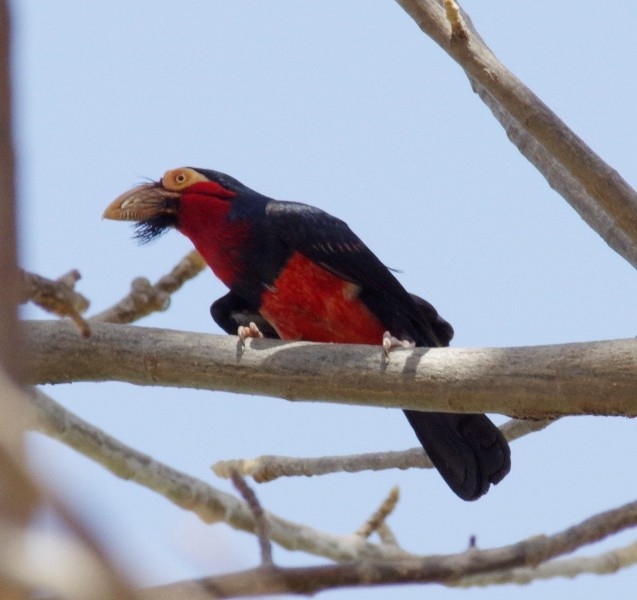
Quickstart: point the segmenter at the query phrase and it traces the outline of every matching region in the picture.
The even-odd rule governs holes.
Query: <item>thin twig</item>
[[[281,477],[305,476],[307,477],[325,475],[340,472],[352,473],[370,470],[374,471],[390,469],[406,469],[415,468],[428,469],[433,468],[433,464],[421,446],[402,451],[377,452],[354,455],[329,456],[312,458],[265,455],[250,459],[234,459],[218,461],[211,468],[218,477],[228,478],[234,470],[245,476],[249,476],[259,483],[269,482]],[[507,440],[512,441],[530,433],[540,431],[558,419],[535,420],[511,419],[500,427]]]
[[[384,525],[387,527],[385,522],[387,517],[393,512],[399,500],[400,495],[399,488],[395,485],[390,491],[387,497],[380,506],[356,532],[356,534],[365,538],[369,538],[374,531],[378,531],[380,527]]]
[[[239,492],[254,516],[255,528],[255,534],[259,542],[262,566],[269,566],[273,565],[272,554],[272,547],[269,535],[269,526],[263,509],[255,493],[238,472],[234,471],[231,476],[232,483]]]
[[[259,483],[266,483],[281,477],[303,476],[308,477],[325,475],[340,472],[352,473],[370,470],[374,471],[390,469],[433,468],[433,464],[420,446],[408,450],[365,453],[356,455],[337,455],[321,457],[295,457],[272,455],[265,455],[250,459],[234,459],[218,461],[211,468],[218,477],[228,478],[234,469],[245,476],[249,476]]]
[[[452,42],[456,42],[460,41],[464,42],[469,38],[463,22],[458,4],[453,0],[443,0],[447,18],[451,26],[452,35],[451,38]]]
[[[126,324],[140,319],[154,312],[166,310],[170,303],[170,296],[187,282],[205,269],[206,265],[197,251],[191,251],[179,261],[177,265],[167,274],[161,277],[155,284],[151,284],[146,278],[137,278],[132,282],[130,293],[108,309],[91,317],[89,321],[94,322]]]
[[[385,522],[382,522],[377,529],[377,533],[382,543],[389,546],[395,547],[399,547],[398,541],[396,537],[393,532]]]

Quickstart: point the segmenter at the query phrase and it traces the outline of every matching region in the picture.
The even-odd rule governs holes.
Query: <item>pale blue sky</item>
[[[50,278],[77,267],[84,276],[78,287],[99,311],[124,295],[133,276],[159,277],[191,247],[176,231],[147,247],[136,246],[127,225],[100,220],[105,204],[144,177],[157,178],[167,169],[189,164],[225,171],[268,196],[312,203],[346,220],[386,264],[401,270],[400,279],[408,289],[429,299],[456,328],[455,346],[515,346],[636,336],[637,285],[633,269],[592,232],[509,142],[456,65],[391,0],[307,1],[180,0],[94,1],[14,0],[16,132],[23,264]],[[402,499],[390,522],[403,546],[415,552],[460,551],[474,533],[481,547],[511,543],[524,536],[555,532],[576,521],[637,498],[635,423],[625,419],[572,418],[514,444],[511,476],[477,503],[462,504],[433,472],[391,472],[276,482],[256,488],[266,508],[337,534],[354,531],[394,484],[401,487]],[[75,384],[45,390],[85,418],[137,448],[226,490],[229,486],[213,477],[208,466],[216,460],[266,454],[319,455],[414,447],[412,432],[399,411],[314,404],[293,404],[275,399],[112,384]],[[462,4],[497,55],[631,184],[637,183],[635,97],[637,4],[628,0],[613,3],[611,11],[592,1],[470,2]],[[258,559],[255,540],[221,526],[207,527],[161,498],[113,476],[68,449],[34,436],[34,462],[64,483],[62,491],[108,541],[124,533],[129,554],[124,560],[152,583],[253,566]],[[537,583],[530,587],[460,591],[435,587],[327,592],[325,598],[470,599],[626,597],[637,581],[635,569],[611,577]],[[139,324],[218,333],[207,312],[211,301],[224,293],[223,285],[207,272],[173,298],[171,309]],[[318,559],[275,549],[275,558],[283,564],[314,564]]]

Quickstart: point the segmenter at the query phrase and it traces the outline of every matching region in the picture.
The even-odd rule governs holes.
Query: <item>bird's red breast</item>
[[[282,339],[303,340],[322,342],[372,344],[380,344],[384,330],[382,325],[359,298],[360,287],[333,274],[299,253],[294,253],[288,261],[272,286],[268,287],[261,297],[260,312],[273,326]]]

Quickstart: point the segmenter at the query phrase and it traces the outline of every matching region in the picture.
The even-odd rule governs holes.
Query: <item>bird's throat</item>
[[[214,199],[204,196],[191,195],[186,201],[182,201],[179,214],[178,230],[189,238],[197,250],[216,275],[226,286],[231,287],[243,270],[242,258],[245,251],[245,243],[250,231],[250,224],[246,221],[228,219],[231,203],[222,199]]]

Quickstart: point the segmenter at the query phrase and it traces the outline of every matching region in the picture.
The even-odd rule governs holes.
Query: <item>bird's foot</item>
[[[391,335],[390,331],[385,331],[383,335],[382,344],[383,349],[386,357],[389,358],[389,354],[393,349],[398,348],[415,348],[415,342],[408,340],[401,340]]]
[[[257,326],[254,322],[250,322],[248,326],[239,326],[236,334],[240,337],[240,345],[245,346],[245,340],[248,338],[263,338],[264,336]]]

